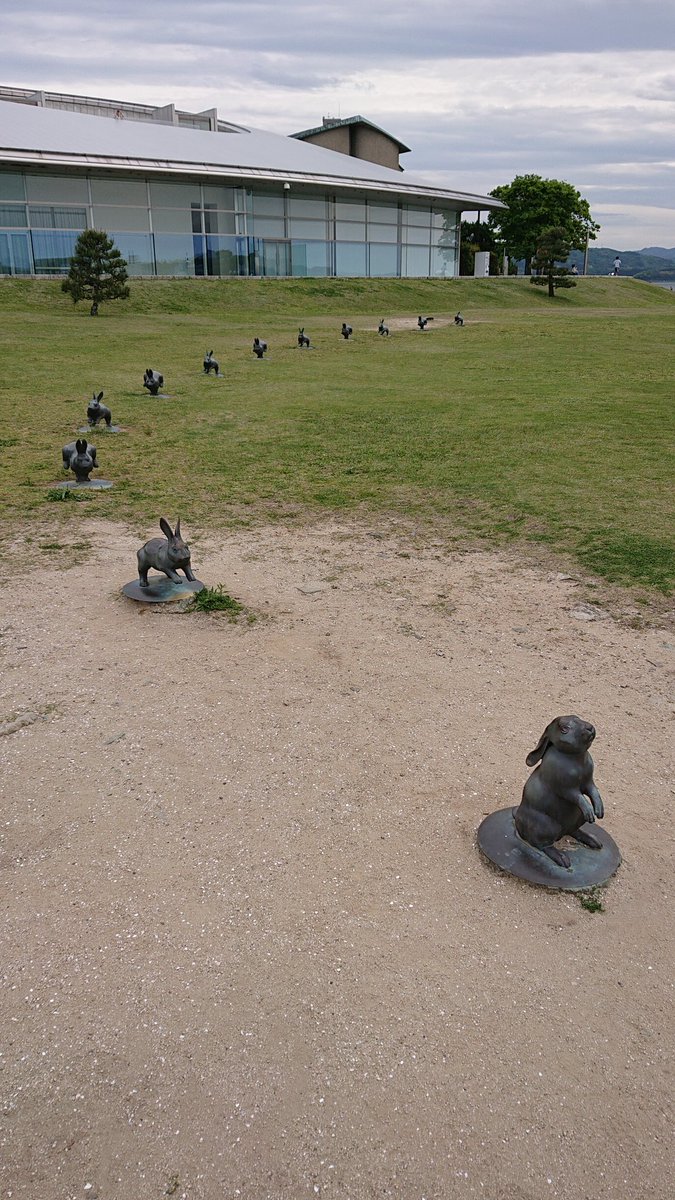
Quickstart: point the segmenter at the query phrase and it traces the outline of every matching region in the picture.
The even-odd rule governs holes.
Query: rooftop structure
[[[358,115],[344,119],[324,116],[322,125],[291,135],[299,140],[322,146],[351,156],[368,160],[393,169],[402,170],[399,159],[399,154],[409,152],[409,147],[364,117]]]

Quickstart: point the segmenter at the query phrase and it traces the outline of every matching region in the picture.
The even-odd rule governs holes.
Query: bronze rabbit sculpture
[[[78,483],[90,482],[89,477],[91,471],[99,467],[96,457],[96,448],[92,443],[88,443],[84,437],[64,446],[62,450],[62,456],[64,468],[73,471]]]
[[[516,830],[523,840],[546,855],[555,863],[564,868],[571,868],[569,855],[555,847],[554,843],[566,835],[593,849],[602,849],[601,844],[592,834],[581,828],[586,822],[591,823],[605,815],[602,799],[593,779],[593,761],[588,750],[596,735],[594,725],[575,715],[556,717],[544,731],[537,746],[526,758],[527,766],[539,765],[526,782],[519,807],[513,811]]]
[[[112,419],[111,410],[106,406],[101,403],[104,394],[102,390],[99,394],[94,393],[90,402],[88,402],[87,413],[88,424],[92,427],[96,427],[99,421],[103,420],[108,428],[110,428]]]
[[[179,569],[183,571],[187,580],[193,582],[195,578],[190,565],[190,551],[188,546],[181,538],[179,519],[173,532],[167,519],[161,518],[159,524],[166,538],[154,538],[145,543],[137,552],[139,583],[142,588],[149,588],[148,569],[153,568],[163,573],[175,584],[184,582],[177,573]]]

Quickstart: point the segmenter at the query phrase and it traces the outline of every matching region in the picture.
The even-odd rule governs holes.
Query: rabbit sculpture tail
[[[567,835],[592,849],[601,849],[601,843],[591,834],[579,827],[603,817],[604,809],[602,799],[593,779],[593,761],[588,751],[597,731],[591,723],[575,715],[556,717],[545,729],[536,748],[527,755],[527,766],[539,765],[526,782],[519,807],[514,810],[515,828],[522,839],[545,854],[560,867],[570,868],[570,857],[553,844]]]
[[[174,583],[182,583],[181,578],[177,572],[182,569],[188,581],[194,581],[195,577],[190,567],[190,551],[188,545],[182,540],[180,530],[180,518],[173,532],[167,519],[161,517],[159,525],[166,538],[154,538],[145,543],[137,552],[139,580],[140,587],[148,588],[148,569],[153,568],[163,573]]]

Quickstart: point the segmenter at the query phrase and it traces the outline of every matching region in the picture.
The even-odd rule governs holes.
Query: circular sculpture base
[[[584,846],[570,838],[565,838],[555,844],[569,855],[571,862],[569,870],[557,865],[546,855],[521,839],[516,830],[513,817],[513,811],[511,807],[493,812],[480,825],[477,835],[479,848],[492,863],[502,870],[535,885],[561,890],[578,891],[602,885],[615,874],[621,862],[621,854],[612,837],[597,823],[581,826],[582,830],[591,832],[603,844],[599,850]]]
[[[132,600],[143,603],[164,603],[183,599],[202,590],[206,586],[199,580],[190,581],[186,579],[177,584],[173,582],[165,575],[150,575],[148,579],[150,585],[146,588],[142,588],[137,578],[121,587],[123,594]]]
[[[86,425],[78,428],[77,433],[91,433],[95,434],[106,433],[118,433],[123,431],[121,426],[117,425],[112,425],[108,426],[104,423],[103,425],[93,426]]]
[[[105,490],[114,487],[113,482],[105,479],[90,480],[78,482],[77,480],[61,480],[47,486],[54,488],[59,488],[71,490]]]

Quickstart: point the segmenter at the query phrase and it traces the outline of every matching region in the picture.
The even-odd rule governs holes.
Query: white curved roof
[[[430,200],[455,209],[498,209],[504,206],[489,197],[434,188],[398,171],[281,135],[255,129],[239,132],[209,132],[156,123],[118,120],[2,100],[0,104],[0,163],[25,166],[78,167],[132,171],[214,175],[252,182],[282,181],[394,194],[401,198]]]

